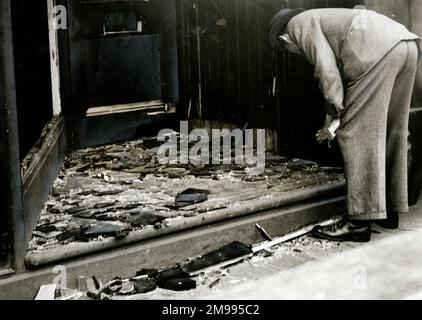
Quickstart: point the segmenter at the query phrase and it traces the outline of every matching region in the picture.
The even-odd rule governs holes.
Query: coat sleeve
[[[326,37],[321,28],[318,16],[305,16],[292,19],[288,26],[288,32],[291,37],[299,47],[305,57],[311,64],[315,66],[314,76],[319,82],[319,86],[326,100],[326,109],[327,113],[335,118],[339,118],[344,110],[344,92],[343,83],[337,63],[335,55]]]

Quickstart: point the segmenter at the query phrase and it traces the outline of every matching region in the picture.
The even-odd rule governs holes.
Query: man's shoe
[[[372,221],[376,224],[386,229],[389,229],[394,230],[399,228],[399,214],[396,212],[388,212],[387,217],[388,218],[384,220]]]
[[[348,221],[343,221],[340,223],[328,226],[318,226],[313,229],[312,234],[315,238],[333,241],[344,242],[369,242],[371,238],[371,228],[369,223],[355,223]]]

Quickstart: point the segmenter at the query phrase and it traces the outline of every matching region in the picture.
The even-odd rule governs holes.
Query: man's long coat
[[[337,117],[344,111],[344,86],[357,81],[367,73],[402,40],[421,39],[416,35],[410,32],[401,24],[385,16],[370,10],[359,10],[327,8],[329,9],[315,9],[306,11],[294,17],[287,26],[287,31],[293,41],[297,44],[308,61],[315,66],[315,76],[319,81],[321,90],[329,106],[327,112]]]

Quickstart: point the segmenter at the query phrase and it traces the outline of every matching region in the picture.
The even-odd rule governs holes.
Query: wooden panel
[[[366,7],[388,16],[393,19],[403,24],[410,29],[410,0],[366,0]]]
[[[33,155],[32,161],[23,175],[22,188],[23,213],[25,221],[24,227],[25,233],[25,245],[29,242],[32,236],[32,232],[37,223],[46,199],[51,191],[51,187],[59,172],[60,167],[65,155],[65,143],[66,141],[64,127],[64,120],[60,118],[52,120],[51,128],[38,148],[32,151]]]
[[[409,203],[412,205],[416,203],[419,197],[421,186],[422,168],[421,164],[422,154],[422,133],[420,129],[422,118],[422,113],[420,109],[422,106],[422,69],[420,66],[418,73],[415,86],[413,104],[413,110],[410,115],[410,121],[409,125],[411,149],[409,161]],[[384,14],[403,24],[417,34],[422,35],[422,1],[416,0],[367,0],[366,5],[368,8]]]
[[[422,37],[422,1],[418,0],[411,0],[411,27],[412,31]],[[414,93],[413,106],[416,108],[422,108],[422,64],[420,64],[417,75]]]
[[[202,116],[203,120],[230,122],[242,127],[247,124],[251,127],[258,127],[278,130],[281,152],[319,159],[318,155],[328,158],[335,158],[331,152],[327,153],[314,142],[314,134],[323,125],[325,114],[323,97],[313,76],[313,68],[301,58],[288,54],[280,54],[273,60],[273,53],[268,43],[269,23],[275,13],[286,6],[286,2],[271,0],[236,0],[230,1],[178,0],[178,14],[180,39],[181,73],[180,82],[183,86],[180,110],[180,114],[185,118],[189,113],[191,120]],[[288,2],[290,8],[299,7],[309,8],[326,7],[353,7],[362,2],[350,0],[292,0]],[[278,77],[277,93],[275,98],[269,94],[272,87],[274,71]]]
[[[414,32],[416,32],[420,35],[422,35],[422,2],[419,0],[411,0],[410,3],[411,23],[411,27]]]
[[[132,37],[123,36],[119,36],[86,40],[86,56],[88,92],[88,106],[93,107],[106,105],[134,103],[144,101],[161,100],[161,92],[160,55],[160,39],[159,35],[137,35]]]
[[[157,135],[160,128],[170,128],[175,127],[176,117],[175,113],[159,111],[146,112],[141,110],[125,113],[117,113],[106,115],[85,118],[82,122],[84,132],[81,133],[86,137],[80,145],[81,148],[85,148],[91,146],[95,146],[122,141],[122,136],[129,140],[145,134]]]
[[[420,192],[422,187],[422,125],[421,127],[422,119],[422,108],[411,110],[410,117],[409,130],[411,135],[410,137],[411,149],[409,163],[409,203],[412,205],[416,204],[419,199]]]
[[[420,192],[422,185],[422,132],[421,128],[422,118],[422,64],[420,64],[416,78],[413,101],[414,110],[410,116],[410,126],[412,149],[412,157],[411,166],[409,174],[409,201],[414,204],[419,198]],[[420,36],[422,36],[422,1],[418,0],[411,0],[411,30]]]
[[[94,106],[90,103],[94,100],[94,105],[110,105],[141,101],[136,101],[135,97],[145,101],[159,99],[169,103],[177,103],[179,99],[178,76],[177,43],[175,0],[139,1],[134,0],[130,1],[96,0],[94,1],[68,1],[69,31],[69,62],[71,87],[70,95],[67,102],[70,106],[68,114],[72,120],[72,144],[75,149],[88,145],[88,141],[97,141],[97,136],[104,135],[110,137],[111,132],[96,132],[85,126],[89,123],[85,118],[87,108]],[[84,58],[90,49],[87,43],[102,41],[113,42],[113,51],[117,56],[112,63],[111,58],[106,61],[96,61],[98,69],[93,69],[94,63]],[[130,139],[125,135],[125,123],[123,122],[120,129],[112,132],[122,135],[112,137],[113,141]],[[110,78],[104,74],[117,59],[121,68],[113,71],[114,76]],[[131,83],[126,83],[128,92],[124,93],[124,85],[113,89],[113,83],[125,83],[128,79],[132,79]],[[113,34],[106,34],[107,40],[104,39],[104,32],[121,32],[120,36],[126,40],[108,39],[119,35]],[[141,126],[148,120],[144,117],[136,118],[134,114],[133,120],[139,120],[137,126]],[[143,89],[136,94],[132,94],[136,89],[135,81]],[[92,77],[96,78],[98,85],[92,89]],[[148,44],[139,40],[148,38],[152,41]],[[99,77],[106,81],[102,89]],[[102,91],[101,100],[94,92]],[[142,21],[142,28],[136,24]],[[101,139],[103,143],[112,142]],[[89,119],[90,124],[96,119]],[[128,68],[131,63],[134,67]],[[119,49],[124,54],[119,54]],[[97,128],[102,127],[100,123]]]

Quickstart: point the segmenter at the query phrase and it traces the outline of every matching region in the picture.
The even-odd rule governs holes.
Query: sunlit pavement
[[[375,227],[381,234],[374,234],[371,242],[345,251],[331,256],[320,258],[297,267],[254,281],[249,281],[237,287],[227,288],[221,292],[204,297],[206,299],[422,299],[422,210],[421,201],[417,206],[413,207],[411,213],[402,216],[400,229],[393,231]]]
[[[176,292],[158,289],[148,294],[126,297],[121,299],[211,299],[244,299],[248,300],[273,299],[422,299],[422,200],[412,209],[410,213],[401,216],[400,228],[396,230],[388,230],[375,226],[371,242],[362,244],[352,243],[339,243],[317,240],[310,237],[303,237],[272,249],[271,257],[258,256],[227,269],[214,271],[197,278],[198,288],[192,291]]]

